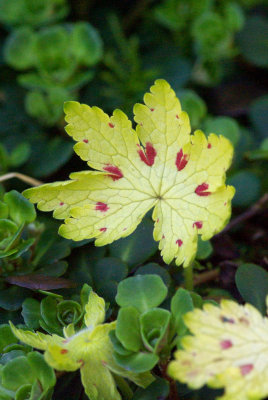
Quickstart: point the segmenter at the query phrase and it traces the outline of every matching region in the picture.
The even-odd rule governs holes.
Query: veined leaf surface
[[[194,336],[185,336],[182,340],[182,350],[178,350],[175,354],[175,360],[169,364],[168,373],[173,377],[195,389],[199,388],[206,384],[212,387],[218,388],[225,387],[225,393],[219,400],[239,400],[260,399],[268,396],[268,318],[262,316],[256,308],[248,304],[243,306],[229,300],[223,300],[220,307],[209,304],[204,305],[204,310],[196,309],[186,314],[184,318],[184,322]]]
[[[74,147],[75,152],[97,172],[90,170],[71,174],[69,181],[52,183],[26,190],[23,194],[33,202],[38,204],[38,208],[43,211],[54,211],[54,217],[65,220],[58,233],[66,238],[76,240],[96,238],[96,246],[105,245],[132,233],[148,211],[153,208],[154,238],[158,242],[164,262],[169,263],[175,258],[177,266],[183,263],[185,267],[191,263],[196,254],[198,233],[206,241],[224,227],[230,217],[231,207],[230,203],[234,193],[234,187],[225,186],[225,172],[231,163],[233,148],[230,142],[222,136],[210,134],[208,138],[199,130],[191,135],[188,115],[181,110],[180,102],[167,82],[163,80],[157,80],[149,93],[145,94],[144,99],[145,104],[137,104],[133,107],[137,126],[135,131],[125,113],[116,109],[111,117],[98,108],[71,102],[65,104],[67,126],[66,131],[77,142]]]

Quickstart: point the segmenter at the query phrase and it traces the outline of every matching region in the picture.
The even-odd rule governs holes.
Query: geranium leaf
[[[268,371],[267,351],[268,345],[268,318],[262,316],[256,308],[248,304],[243,306],[229,300],[222,300],[220,307],[210,304],[205,304],[203,310],[197,309],[185,315],[184,320],[192,335],[183,338],[181,342],[183,349],[175,352],[175,361],[171,362],[168,368],[168,373],[173,377],[195,389],[207,384],[216,388],[225,387],[225,394],[218,399],[225,400],[237,400],[260,399],[268,395],[267,375]]]
[[[74,173],[70,175],[71,180],[64,182],[58,182],[27,190],[23,193],[43,211],[54,211],[54,218],[65,219],[65,223],[60,227],[59,233],[66,238],[76,240],[96,238],[96,246],[105,245],[132,233],[148,211],[154,207],[153,218],[155,222],[153,236],[159,245],[164,261],[169,264],[176,257],[176,265],[189,266],[196,254],[198,234],[202,235],[202,240],[207,240],[224,227],[230,217],[230,202],[234,194],[234,187],[225,186],[225,172],[231,162],[233,150],[231,143],[224,137],[210,134],[208,138],[199,130],[190,136],[190,125],[188,115],[181,110],[180,102],[167,82],[163,80],[157,80],[149,93],[144,96],[145,105],[136,104],[134,110],[137,126],[136,131],[132,129],[131,123],[123,112],[115,110],[111,118],[97,107],[91,107],[74,102],[69,102],[65,104],[67,126],[66,131],[77,143],[74,147],[75,152],[93,168],[97,170]]]
[[[105,317],[105,304],[104,300],[91,290],[88,300],[87,304],[85,306],[85,314],[84,318],[85,324],[88,327],[94,327],[99,324],[100,324],[104,321]]]
[[[80,369],[82,382],[84,386],[86,394],[93,400],[102,400],[121,399],[119,392],[117,391],[115,382],[112,373],[114,373],[131,380],[141,387],[147,387],[154,379],[150,372],[140,373],[136,373],[125,369],[119,366],[114,359],[113,354],[113,346],[108,334],[116,328],[116,321],[110,323],[102,324],[105,314],[104,310],[105,304],[103,300],[92,291],[89,294],[88,302],[85,308],[85,323],[88,327],[75,333],[71,325],[64,330],[67,337],[64,338],[57,335],[47,335],[37,332],[25,331],[17,328],[10,322],[11,330],[18,339],[29,345],[45,351],[44,356],[45,360],[49,366],[57,370],[64,371],[74,371]]]

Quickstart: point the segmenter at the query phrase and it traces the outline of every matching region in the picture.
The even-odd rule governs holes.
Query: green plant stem
[[[131,400],[133,397],[133,392],[129,385],[125,380],[125,379],[120,376],[116,375],[114,375],[115,380],[125,400]]]
[[[187,290],[192,291],[193,289],[194,284],[193,283],[193,264],[191,264],[191,265],[184,269],[184,285]]]

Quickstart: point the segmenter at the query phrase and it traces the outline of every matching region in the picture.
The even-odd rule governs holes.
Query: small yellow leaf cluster
[[[74,371],[80,369],[81,379],[86,393],[91,400],[120,400],[121,398],[116,386],[113,374],[119,375],[128,378],[140,386],[145,387],[149,385],[153,380],[152,376],[149,372],[137,374],[127,371],[116,364],[113,358],[113,347],[109,338],[109,332],[115,329],[116,322],[108,323],[103,324],[105,313],[105,305],[104,300],[91,290],[88,302],[85,308],[84,321],[86,328],[76,333],[72,324],[68,326],[64,330],[65,337],[61,337],[57,335],[48,335],[38,332],[25,331],[17,328],[11,323],[11,327],[14,334],[20,341],[38,349],[45,351],[44,356],[47,363],[53,368],[60,371]]]

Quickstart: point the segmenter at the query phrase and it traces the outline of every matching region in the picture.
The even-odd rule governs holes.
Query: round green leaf
[[[267,130],[268,122],[268,96],[266,95],[261,97],[257,99],[250,105],[249,114],[250,119],[254,127],[263,138],[268,136]]]
[[[0,202],[0,218],[3,219],[7,219],[8,217],[9,212],[7,204],[1,201]]]
[[[9,35],[7,40],[4,46],[4,57],[6,62],[15,69],[22,70],[32,67],[34,62],[33,48],[34,40],[34,32],[29,27],[26,26],[14,31]]]
[[[135,266],[144,262],[152,256],[157,250],[157,243],[153,239],[152,233],[153,231],[153,223],[150,219],[145,219],[130,236],[116,241],[109,246],[110,250],[110,255],[119,258],[123,261],[127,263],[130,267]]]
[[[167,344],[167,338],[171,315],[169,311],[159,308],[155,309],[149,310],[141,315],[140,321],[141,327],[141,331],[143,342],[146,348],[151,351],[155,353],[161,352],[162,348]]]
[[[40,303],[36,300],[32,298],[28,298],[23,302],[22,307],[22,311],[21,313],[24,319],[25,324],[31,329],[38,329],[40,325],[39,323],[40,317]]]
[[[203,241],[199,235],[198,240],[198,247],[196,257],[197,259],[202,260],[207,258],[212,254],[213,250],[213,248],[211,243],[208,239],[208,241]]]
[[[100,59],[102,55],[102,41],[96,29],[93,28],[89,23],[85,22],[77,22],[74,26],[71,36],[71,41],[72,51],[79,63],[83,64],[81,65],[91,66],[97,63]]]
[[[142,345],[142,341],[140,331],[140,324],[139,320],[140,314],[135,307],[125,307],[120,309],[118,314],[116,328],[116,336],[126,349],[136,352],[141,349]]]
[[[4,325],[0,325],[0,351],[2,354],[5,348],[5,347],[11,344],[19,342],[18,341],[18,340],[13,334],[9,325],[3,324]]]
[[[145,389],[140,388],[136,391],[132,400],[150,400],[154,399],[157,400],[161,400],[167,399],[169,392],[169,384],[166,379],[158,378],[157,376],[156,380]]]
[[[242,53],[246,60],[260,67],[268,67],[268,43],[267,39],[268,35],[268,19],[261,15],[253,15],[255,16],[250,16],[247,20],[243,30],[238,34],[238,41],[240,49]]]
[[[188,113],[190,118],[191,124],[193,128],[198,128],[199,125],[201,121],[205,116],[207,112],[207,108],[205,103],[194,91],[190,90],[185,90],[181,93],[180,98],[180,100],[182,105],[182,109]]]
[[[34,221],[36,217],[36,212],[34,206],[21,194],[15,190],[12,190],[4,195],[4,201],[8,204],[9,208],[9,212],[11,219],[20,225],[24,223],[29,223]]]
[[[21,386],[28,383],[33,384],[36,378],[35,372],[32,368],[28,360],[25,356],[21,356],[12,360],[5,365],[2,370],[2,382],[3,386],[10,390],[17,390]]]
[[[139,352],[128,356],[124,356],[117,354],[119,353],[114,353],[114,357],[117,363],[122,367],[126,369],[136,373],[140,373],[148,371],[152,369],[157,363],[159,359],[159,357],[155,354],[151,353]]]
[[[118,339],[116,335],[115,330],[113,330],[109,332],[109,336],[113,346],[115,352],[119,354],[120,355],[126,356],[127,355],[131,355],[133,352],[131,350],[127,350]]]
[[[222,135],[229,139],[233,144],[233,146],[237,144],[240,138],[240,131],[238,123],[233,119],[229,117],[217,117],[215,118],[208,118],[205,120],[204,127],[206,134],[214,133],[218,135]]]
[[[170,275],[165,268],[155,263],[149,263],[142,266],[141,266],[136,270],[135,275],[145,275],[150,274],[157,275],[161,277],[164,283],[167,287],[169,287],[171,283],[171,280]]]
[[[27,354],[28,361],[35,372],[37,378],[40,383],[43,390],[44,391],[51,387],[55,386],[56,380],[54,370],[48,365],[44,359],[43,355],[35,351],[36,352],[31,352]]]
[[[148,310],[161,304],[165,298],[167,294],[167,288],[160,277],[156,275],[137,275],[137,276],[128,278],[120,282],[118,286],[118,292],[116,297],[116,301],[121,307],[125,307],[132,306],[142,313]]]
[[[261,187],[260,180],[257,175],[252,172],[241,170],[235,174],[228,180],[228,184],[234,186],[236,190],[235,195],[232,202],[234,206],[240,207],[245,207],[250,205],[258,199],[260,195]]]
[[[183,321],[183,315],[189,311],[192,311],[194,308],[193,300],[190,293],[186,290],[182,288],[179,288],[176,292],[171,301],[171,310],[172,316],[174,323],[174,327],[175,331],[179,334],[183,334],[186,330],[186,327]]]
[[[265,301],[268,294],[268,273],[258,265],[247,263],[239,267],[236,273],[235,279],[236,285],[241,295],[245,301],[253,305],[264,315],[266,314],[266,305]]]

